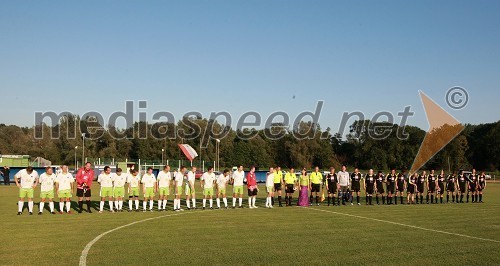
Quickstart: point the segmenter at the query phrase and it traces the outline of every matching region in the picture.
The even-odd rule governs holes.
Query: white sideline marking
[[[318,209],[310,208],[302,208],[317,211],[324,212],[341,215],[357,218],[369,220],[397,225],[410,228],[417,229],[439,233],[456,236],[473,239],[478,240],[487,241],[496,243],[500,243],[500,241],[496,240],[477,237],[450,232],[438,230],[425,228],[417,226],[409,225],[390,221],[373,218],[343,213],[332,211]]]
[[[115,231],[122,229],[126,227],[134,225],[140,223],[152,220],[169,217],[183,215],[181,214],[185,214],[194,213],[192,212],[185,212],[181,213],[166,215],[155,217],[153,217],[142,220],[137,221],[121,226],[115,228],[105,232],[101,234],[96,237],[86,245],[80,257],[79,265],[82,266],[86,266],[86,262],[88,253],[92,246],[100,239],[104,236]]]

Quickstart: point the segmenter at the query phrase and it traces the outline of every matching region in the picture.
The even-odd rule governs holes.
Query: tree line
[[[374,124],[363,120],[355,121],[350,125],[348,134],[344,137],[332,133],[330,128],[322,129],[320,125],[302,121],[295,130],[284,127],[278,123],[264,129],[247,129],[236,131],[215,121],[197,117],[185,117],[177,123],[159,123],[135,122],[132,128],[120,129],[113,127],[105,128],[95,122],[82,120],[77,116],[63,116],[57,126],[49,126],[45,124],[29,127],[0,124],[0,154],[30,155],[32,158],[41,157],[51,160],[53,164],[61,164],[74,165],[76,151],[77,160],[81,161],[81,151],[77,147],[81,149],[83,142],[79,132],[85,133],[85,158],[113,158],[117,161],[128,159],[133,161],[137,159],[160,162],[163,154],[165,159],[176,160],[184,158],[177,144],[181,143],[190,144],[198,153],[203,161],[216,161],[216,140],[223,131],[226,136],[220,140],[220,167],[230,167],[242,164],[247,166],[252,165],[262,169],[276,165],[284,167],[310,167],[317,166],[323,169],[333,166],[338,169],[342,164],[363,169],[410,169],[425,135],[425,131],[413,125],[402,128],[395,124],[379,123]],[[462,132],[426,164],[425,168],[450,170],[474,168],[489,171],[496,171],[500,169],[500,121],[477,125],[467,124]],[[392,132],[380,140],[370,137],[369,130],[377,130],[372,126],[383,126]],[[408,135],[407,139],[398,138],[397,131],[402,129]],[[241,138],[242,134],[251,137]]]

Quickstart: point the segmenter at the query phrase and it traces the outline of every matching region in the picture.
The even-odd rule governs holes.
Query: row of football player
[[[304,189],[311,192],[310,203],[312,203],[313,196],[316,192],[316,204],[319,204],[319,192],[326,187],[329,206],[331,198],[335,202],[337,189],[339,193],[338,202],[345,204],[347,192],[352,190],[351,205],[355,193],[359,204],[361,175],[357,169],[347,179],[347,183],[342,182],[349,176],[344,165],[341,171],[336,174],[333,167],[324,179],[318,168],[308,175],[305,168],[298,179],[293,168],[288,171],[283,179],[283,173],[279,167],[275,170],[271,167],[266,179],[266,188],[268,195],[265,206],[271,208],[274,204],[274,193],[277,192],[280,207],[282,206],[281,197],[282,185],[286,185],[286,204],[291,206],[291,199],[295,190],[300,186],[302,193]],[[149,200],[149,210],[152,210],[154,196],[159,193],[158,210],[165,210],[170,192],[170,183],[172,179],[169,166],[165,166],[156,179],[150,168],[142,178],[138,176],[138,172],[133,170],[130,175],[122,174],[121,169],[117,169],[117,174],[112,174],[109,167],[105,167],[104,171],[98,176],[98,181],[101,185],[100,193],[101,199],[99,210],[103,211],[105,200],[109,201],[110,210],[123,210],[124,186],[128,182],[129,211],[134,201],[137,210],[139,203],[139,183],[143,183],[143,211]],[[414,193],[423,204],[423,186],[418,185],[425,183],[425,176],[431,181],[427,182],[427,203],[429,195],[433,204],[435,192],[440,195],[441,201],[444,190],[444,172],[435,177],[433,170],[427,177],[425,172],[421,175],[413,174],[406,183],[403,174],[396,174],[394,170],[384,178],[380,171],[376,177],[371,169],[365,176],[364,186],[367,193],[366,203],[370,205],[373,194],[381,195],[383,205],[385,200],[383,183],[386,183],[388,204],[392,203],[393,196],[400,196],[402,201],[404,186],[408,190],[408,203],[414,202]],[[67,212],[70,212],[70,200],[74,186],[73,176],[67,171],[67,167],[63,166],[61,174],[53,175],[51,167],[47,167],[45,172],[38,179],[38,174],[29,167],[19,172],[16,176],[16,183],[20,189],[19,214],[21,214],[24,204],[24,198],[28,197],[28,208],[31,215],[33,207],[33,190],[40,182],[41,186],[40,199],[40,211],[48,199],[51,212],[55,213],[52,201],[54,197],[54,184],[60,201],[61,213],[65,204]],[[226,186],[230,180],[233,185],[233,208],[239,197],[239,207],[242,207],[242,200],[244,176],[243,167],[241,166],[229,177],[229,169],[216,178],[212,168],[201,177],[204,197],[203,202],[204,209],[207,199],[210,203],[210,208],[213,208],[212,198],[214,194],[214,185],[217,189],[217,198],[222,197],[225,207],[227,207]],[[451,194],[455,202],[455,189],[457,186],[462,202],[465,191],[464,182],[468,184],[468,195],[473,193],[473,202],[482,201],[482,191],[486,185],[484,173],[477,178],[474,170],[471,179],[464,180],[464,175],[460,174],[458,178],[453,174],[448,176],[446,188],[448,192],[447,199]],[[92,179],[82,178],[82,174],[87,173],[92,176],[89,163],[77,173],[77,195],[81,204],[83,197],[90,197],[91,191],[89,183]],[[186,203],[188,209],[196,207],[194,183],[196,167],[187,173],[186,184]],[[180,210],[180,199],[182,192],[182,185],[186,168],[182,167],[180,171],[174,172],[175,191],[174,210]],[[249,199],[249,207],[255,208],[255,197],[258,191],[254,167],[246,177]],[[87,198],[88,211],[91,212],[89,203],[90,199]],[[78,211],[82,212],[82,203]]]
[[[483,191],[486,187],[486,176],[483,171],[479,176],[474,169],[471,174],[465,175],[462,170],[457,174],[456,172],[446,175],[443,170],[438,176],[433,169],[428,175],[426,171],[419,173],[414,173],[408,177],[405,173],[398,173],[393,169],[390,174],[384,175],[380,170],[376,175],[371,168],[368,173],[363,175],[356,168],[352,174],[346,173],[346,168],[344,165],[341,172],[336,173],[334,168],[325,176],[325,184],[327,188],[330,202],[330,197],[334,197],[337,191],[345,195],[347,190],[350,190],[351,198],[351,204],[355,195],[359,204],[361,185],[362,182],[367,198],[367,203],[370,204],[373,196],[375,193],[378,204],[378,196],[382,196],[382,203],[385,204],[385,198],[388,204],[397,204],[397,200],[392,197],[399,197],[402,204],[405,190],[408,204],[415,203],[423,203],[423,197],[426,193],[426,203],[437,203],[439,197],[441,204],[443,201],[443,194],[447,193],[447,202],[451,196],[453,202],[463,202],[464,195],[467,195],[467,202],[469,202],[469,197],[472,196],[472,202],[482,202],[483,196]]]

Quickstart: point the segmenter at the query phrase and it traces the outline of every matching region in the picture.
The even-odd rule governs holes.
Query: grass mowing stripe
[[[149,218],[142,220],[137,221],[121,226],[115,228],[107,231],[103,233],[96,237],[86,245],[80,257],[79,265],[82,266],[86,266],[86,262],[88,253],[93,245],[100,239],[104,236],[115,231],[134,225],[140,223],[144,222],[158,219],[163,218],[177,216],[184,214],[188,214],[190,212],[183,212],[185,213],[172,214],[155,217]]]
[[[314,208],[301,208],[303,209],[307,209],[315,211],[323,212],[341,215],[357,218],[369,220],[396,225],[417,229],[439,233],[457,236],[467,238],[479,240],[492,242],[496,243],[500,243],[500,241],[492,239],[489,239],[471,236],[439,230],[425,228],[417,226],[409,225],[390,221],[373,218],[360,216],[356,215],[331,211],[318,209]]]

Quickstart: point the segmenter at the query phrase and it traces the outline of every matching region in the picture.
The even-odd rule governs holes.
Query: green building
[[[0,155],[0,165],[1,167],[5,166],[14,167],[25,167],[29,166],[30,162],[30,156],[28,155]]]

